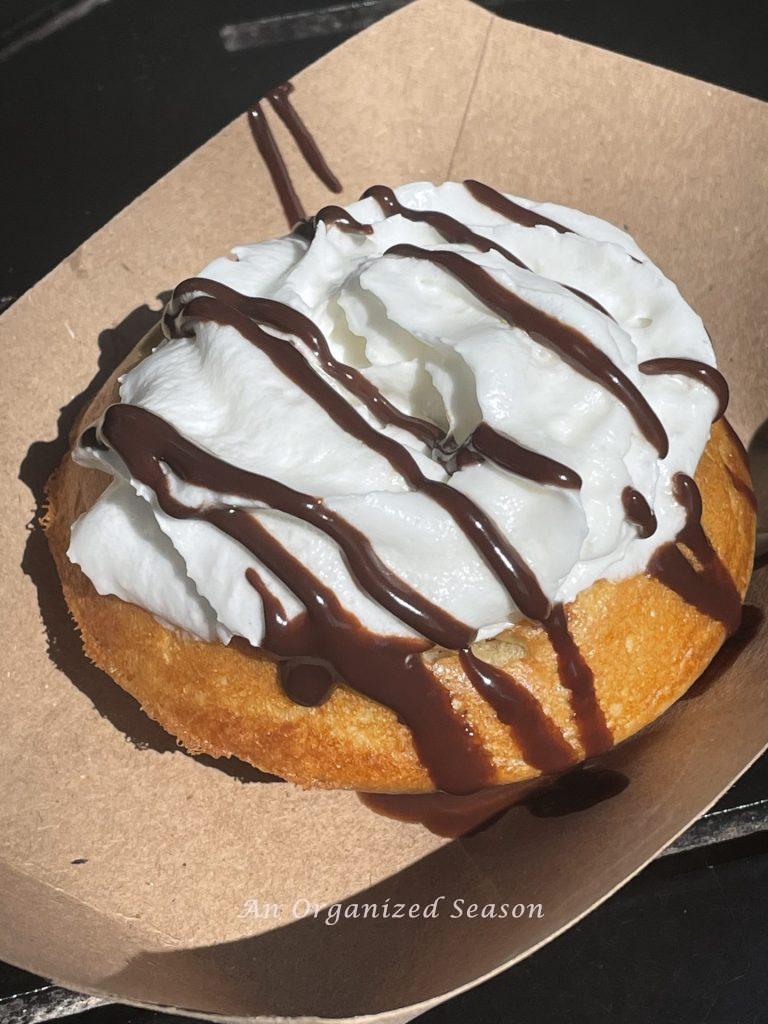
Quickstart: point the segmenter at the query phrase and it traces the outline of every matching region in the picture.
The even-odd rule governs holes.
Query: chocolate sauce
[[[266,95],[268,100],[291,134],[307,163],[323,184],[332,192],[341,193],[342,185],[329,167],[318,146],[316,141],[294,108],[290,100],[290,94],[294,92],[293,83],[287,82],[278,86]]]
[[[305,219],[306,214],[294,187],[284,160],[259,102],[248,114],[248,119],[250,130],[271,177],[290,227]]]
[[[678,357],[664,357],[644,361],[639,364],[639,370],[646,375],[655,375],[678,374],[688,377],[701,383],[708,387],[715,395],[718,405],[714,420],[718,420],[724,416],[729,400],[729,387],[723,375],[713,366],[696,360]]]
[[[523,206],[510,199],[502,193],[485,184],[468,178],[463,184],[472,197],[478,202],[511,221],[525,227],[547,226],[559,233],[575,233],[570,229],[547,217]]]
[[[482,423],[473,431],[469,443],[474,450],[497,465],[517,475],[541,484],[547,484],[569,489],[579,489],[582,485],[581,477],[573,470],[553,459],[524,447],[492,428],[487,423]]]
[[[312,219],[316,225],[319,221],[330,227],[334,227],[344,232],[369,235],[373,233],[372,225],[364,224],[355,219],[345,208],[333,205],[329,205],[321,209]]]
[[[399,215],[413,222],[426,223],[436,231],[449,244],[462,244],[471,246],[481,252],[495,251],[520,268],[529,269],[519,258],[491,239],[478,234],[466,225],[447,214],[437,211],[411,209],[400,203],[392,189],[383,185],[374,185],[366,190],[360,198],[374,198],[385,216]]]
[[[553,612],[533,573],[499,533],[490,519],[458,490],[424,477],[407,449],[373,429],[309,365],[295,347],[261,330],[247,314],[298,336],[317,352],[322,337],[312,323],[295,311],[271,300],[249,299],[215,283],[192,279],[179,286],[169,306],[166,328],[179,329],[184,318],[210,320],[235,327],[242,336],[261,349],[285,375],[323,407],[344,430],[385,457],[410,485],[431,497],[449,512],[527,617],[543,623],[556,652],[561,682],[569,690],[581,740],[589,756],[611,744],[611,738],[595,696],[592,674],[571,638],[562,606]],[[315,525],[338,543],[356,580],[372,598],[421,635],[448,649],[466,649],[473,633],[410,588],[380,562],[366,537],[310,496],[299,494],[273,481],[228,466],[208,456],[201,477],[198,457],[195,482],[221,493],[241,495],[279,509]],[[539,718],[533,728],[533,713],[528,706],[515,724],[522,743],[553,763],[565,753],[550,734],[548,752],[540,753],[546,727]],[[279,656],[296,657],[300,652],[285,641],[290,629],[275,615],[264,646]],[[179,462],[180,437],[174,444],[175,461],[165,460],[182,479],[191,479],[192,468]],[[177,308],[178,297],[201,288],[216,292],[220,298],[198,297]],[[512,704],[497,697],[509,725]],[[483,682],[489,692],[494,688]]]
[[[558,672],[561,684],[570,691],[570,700],[580,739],[587,757],[595,756],[613,746],[613,738],[607,725],[603,711],[597,699],[592,670],[585,660],[569,629],[564,605],[556,604],[549,617],[542,622],[556,655]]]
[[[451,274],[492,311],[511,326],[521,328],[537,343],[554,352],[580,374],[603,387],[626,407],[643,435],[656,449],[661,459],[668,454],[668,439],[661,422],[639,390],[605,354],[578,330],[567,325],[530,304],[498,282],[490,273],[457,252],[427,250],[408,243],[392,246],[386,254],[427,261]]]
[[[442,212],[426,210],[415,210],[401,204],[392,189],[383,185],[375,185],[366,190],[361,198],[373,197],[386,217],[397,214],[413,222],[427,223],[450,244],[469,245],[481,252],[494,251],[520,268],[530,272],[530,267],[515,255],[495,241],[475,232],[462,222]],[[603,314],[613,319],[604,307],[596,300],[582,291],[567,285],[562,286],[585,301]]]
[[[319,663],[294,659],[281,662],[279,666],[279,679],[284,692],[294,703],[307,707],[321,706],[329,697],[335,685],[333,674],[327,666]]]
[[[182,317],[210,321],[235,327],[242,336],[264,352],[277,368],[323,408],[338,426],[380,455],[415,489],[428,496],[448,512],[526,617],[540,620],[548,614],[549,603],[534,574],[487,514],[461,492],[445,483],[426,477],[407,448],[373,428],[341,395],[316,373],[297,349],[278,338],[261,330],[257,324],[239,309],[212,297],[204,296],[191,299],[179,312]],[[412,627],[444,646],[459,648],[465,643],[443,643],[423,628]],[[277,308],[274,314],[284,320],[288,307],[273,303]],[[400,613],[398,617],[412,625],[412,611],[406,608],[409,618]],[[271,300],[245,300],[266,305]],[[433,607],[433,617],[439,610]]]
[[[365,807],[381,816],[406,823],[420,824],[434,834],[446,838],[458,838],[470,836],[487,828],[496,821],[509,809],[522,801],[530,790],[532,785],[525,782],[489,788],[467,795],[455,795],[443,793],[411,794],[384,794],[359,792],[358,797]]]
[[[203,278],[190,278],[180,283],[175,290],[164,315],[163,325],[170,337],[177,333],[174,322],[182,306],[184,297],[196,291],[204,292],[259,322],[287,334],[295,335],[317,357],[323,370],[359,400],[381,424],[397,427],[407,432],[431,448],[439,444],[443,437],[442,431],[432,423],[400,411],[358,370],[336,359],[332,354],[326,338],[317,326],[310,319],[291,307],[274,300],[248,297],[223,284]]]
[[[738,627],[741,616],[741,597],[729,572],[710,543],[701,524],[702,506],[700,493],[694,479],[679,472],[673,479],[675,497],[684,508],[686,515],[685,524],[674,541],[663,545],[653,554],[648,566],[648,574],[657,579],[700,612],[723,624],[730,636]],[[698,562],[698,568],[694,566],[677,545],[684,545]]]
[[[534,817],[544,818],[564,816],[585,811],[618,795],[628,787],[629,779],[624,773],[611,769],[588,765],[578,767],[555,780],[551,786],[542,786],[520,801]]]
[[[485,184],[468,178],[463,184],[475,200],[493,210],[512,222],[525,227],[545,226],[553,229],[560,234],[578,234],[578,232],[515,202],[502,193]],[[627,252],[633,262],[639,263],[643,262]]]
[[[447,838],[469,837],[487,829],[513,807],[524,807],[532,816],[541,818],[558,817],[581,812],[619,795],[629,784],[629,779],[621,772],[595,766],[574,768],[558,778],[539,779],[489,788],[473,794],[459,796],[441,793],[423,794],[381,794],[359,793],[359,799],[369,809],[382,816],[403,822],[420,824],[436,835]]]
[[[132,477],[152,489],[163,512],[177,519],[199,519],[211,524],[244,546],[302,602],[307,612],[286,623],[278,614],[269,624],[271,652],[280,657],[323,662],[352,688],[392,709],[411,732],[419,756],[437,787],[455,793],[472,792],[487,785],[492,779],[491,761],[469,725],[453,708],[449,694],[419,657],[431,644],[421,640],[371,634],[341,604],[333,591],[294,557],[245,509],[221,506],[190,508],[173,497],[163,464],[184,481],[234,495],[253,497],[280,485],[229,465],[190,443],[158,417],[144,409],[120,404],[109,407],[102,422],[102,435],[126,463]]]
[[[461,652],[459,658],[466,675],[476,690],[493,708],[499,720],[509,727],[512,735],[519,746],[524,759],[529,765],[546,773],[558,772],[576,761],[576,753],[530,691],[509,673],[482,660],[469,649]]]
[[[643,495],[630,486],[626,486],[622,492],[622,502],[626,517],[631,522],[636,525],[640,537],[645,539],[651,536],[656,532],[657,526],[656,516]]]

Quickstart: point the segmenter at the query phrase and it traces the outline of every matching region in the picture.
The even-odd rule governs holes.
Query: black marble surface
[[[0,117],[3,131],[0,170],[0,302],[18,296],[127,203],[259,96],[340,42],[352,28],[395,2],[341,3],[330,16],[322,2],[270,0],[6,0],[0,8]],[[423,1018],[432,1024],[517,1022],[521,1024],[600,1024],[617,1021],[627,1024],[757,1024],[768,1019],[768,832],[752,835],[658,860],[594,914],[515,969],[435,1010]],[[516,19],[668,67],[764,99],[768,97],[765,1],[649,0],[492,0],[485,5]],[[0,964],[0,1021],[38,1021],[62,1010],[61,996],[27,973]],[[768,760],[762,759],[720,803],[723,809],[768,798]],[[112,1005],[77,1015],[85,1024],[171,1021],[161,1015]],[[256,49],[231,50],[233,34],[224,27],[267,17],[270,42]]]

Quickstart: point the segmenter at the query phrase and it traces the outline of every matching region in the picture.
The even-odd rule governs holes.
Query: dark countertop
[[[3,127],[3,249],[0,267],[0,301],[17,297],[127,203],[275,83],[288,78],[370,19],[397,5],[396,0],[324,3],[313,0],[173,0],[6,0],[0,12],[0,105]],[[600,1024],[618,1020],[625,1024],[751,1024],[768,1020],[768,831],[661,858],[578,926],[514,969],[423,1017],[434,1024],[464,1020],[487,1024],[514,1019],[521,1024]],[[765,0],[744,0],[736,6],[700,0],[630,3],[617,0],[497,0],[484,4],[515,19],[634,56],[764,99],[768,97]],[[0,1021],[39,1021],[63,1010],[62,995],[26,973],[0,964]],[[768,798],[768,759],[762,758],[719,804],[720,811]],[[171,1021],[159,1014],[107,1005],[81,1015],[84,1024]],[[262,18],[260,48],[233,49],[244,33],[224,27]]]

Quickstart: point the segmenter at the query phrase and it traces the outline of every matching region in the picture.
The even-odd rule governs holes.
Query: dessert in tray
[[[238,757],[302,785],[394,792],[466,792],[554,773],[604,751],[652,721],[691,685],[738,623],[753,557],[755,510],[744,452],[724,418],[728,392],[701,319],[627,233],[573,209],[510,197],[483,183],[374,186],[350,207],[327,207],[283,238],[239,248],[176,287],[161,325],[85,413],[72,452],[49,483],[48,536],[86,652],[190,750]]]

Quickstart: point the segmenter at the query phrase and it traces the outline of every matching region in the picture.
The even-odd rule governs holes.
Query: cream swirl
[[[596,218],[562,207],[515,200],[569,230],[515,224],[458,184],[415,183],[396,190],[397,200],[410,210],[446,213],[495,245],[484,252],[474,245],[448,240],[432,225],[385,211],[373,197],[349,206],[349,214],[371,232],[346,231],[331,219],[318,221],[312,240],[298,235],[235,249],[235,259],[216,259],[201,274],[246,296],[273,299],[305,315],[321,330],[336,361],[354,369],[401,412],[430,422],[459,445],[485,424],[498,434],[573,471],[582,486],[564,488],[526,478],[488,459],[461,464],[451,475],[436,450],[405,428],[386,424],[318,360],[297,335],[268,330],[301,351],[314,369],[370,426],[406,449],[425,478],[444,483],[472,500],[520,556],[552,603],[568,601],[599,578],[617,579],[644,570],[657,546],[676,537],[685,517],[671,487],[675,473],[694,474],[718,403],[704,383],[676,374],[644,375],[638,363],[663,357],[681,357],[714,364],[713,350],[700,319],[627,234]],[[322,505],[364,535],[385,567],[428,601],[488,638],[521,616],[511,596],[447,508],[407,481],[391,462],[347,431],[233,326],[190,319],[191,335],[168,339],[121,380],[120,401],[153,412],[200,448],[235,466],[322,500]],[[242,545],[207,521],[169,516],[115,452],[80,447],[75,458],[114,475],[109,489],[74,526],[69,554],[102,593],[111,593],[145,607],[161,621],[209,641],[239,635],[258,647],[265,637],[262,597],[245,576],[253,568],[291,618],[303,610],[295,595]],[[519,326],[512,326],[440,265],[388,252],[399,245],[460,254],[529,306],[584,335],[633,384],[664,426],[670,450],[662,460],[624,403]],[[316,526],[237,495],[224,496],[229,506],[243,508],[334,593],[359,622],[377,634],[411,636],[415,631],[363,589],[336,542]],[[654,511],[658,529],[645,539],[627,518],[622,497],[628,487],[642,495]],[[183,481],[166,469],[173,498],[194,509],[222,503],[222,494]]]

